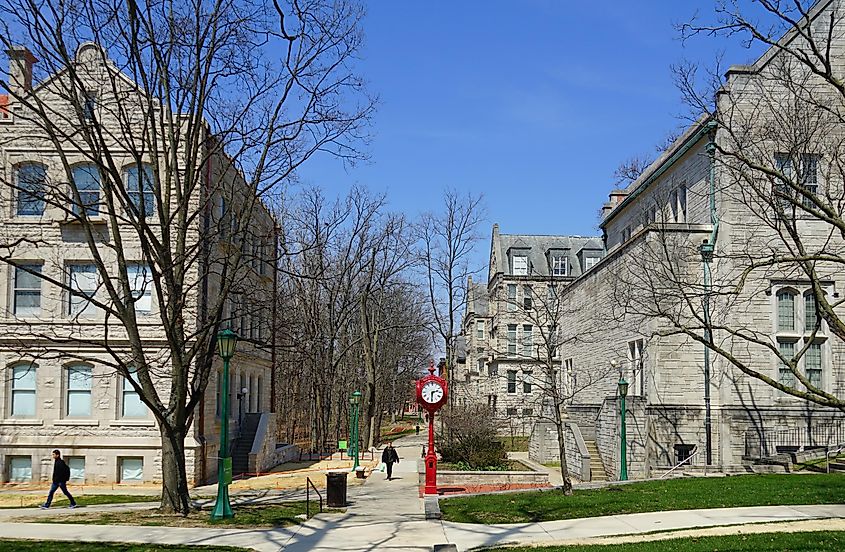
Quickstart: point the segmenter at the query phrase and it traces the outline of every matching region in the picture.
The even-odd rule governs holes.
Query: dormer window
[[[567,276],[568,272],[568,265],[567,258],[562,255],[556,255],[552,257],[552,275],[558,277]]]
[[[528,275],[528,257],[525,255],[514,255],[512,258],[512,275]]]

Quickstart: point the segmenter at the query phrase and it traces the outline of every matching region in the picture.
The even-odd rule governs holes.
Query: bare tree
[[[45,343],[30,354],[77,358],[107,365],[127,380],[156,418],[162,438],[162,511],[188,513],[189,504],[184,445],[211,374],[216,332],[250,306],[233,309],[233,300],[260,265],[274,262],[275,225],[261,202],[272,202],[281,188],[316,151],[328,152],[347,161],[358,158],[361,132],[373,108],[351,66],[361,43],[361,8],[351,1],[276,2],[112,3],[95,0],[67,3],[10,0],[0,3],[3,19],[0,42],[12,52],[13,67],[25,68],[30,61],[18,45],[28,46],[45,80],[33,87],[25,70],[0,84],[9,95],[15,123],[2,133],[5,145],[24,144],[49,152],[46,172],[22,173],[2,183],[26,213],[58,213],[78,229],[77,238],[96,267],[96,289],[80,288],[78,276],[44,273],[15,261],[25,252],[53,247],[46,233],[22,239],[8,231],[0,244],[2,261],[50,284],[67,296],[72,314],[98,308],[99,336],[74,325],[35,326],[19,336],[21,344]],[[144,322],[140,320],[133,262],[141,262],[150,271],[140,295],[151,289],[157,303],[156,321],[164,330],[164,344],[151,348]],[[80,162],[88,167],[86,175],[77,171]]]
[[[479,226],[483,215],[482,196],[470,194],[460,195],[456,190],[445,190],[443,211],[439,213],[429,213],[423,216],[419,226],[420,242],[420,255],[433,318],[431,325],[432,334],[444,341],[447,366],[445,377],[449,380],[454,354],[454,347],[457,330],[456,323],[466,303],[467,295],[466,283],[469,276],[478,272],[471,264],[475,246],[480,239]]]

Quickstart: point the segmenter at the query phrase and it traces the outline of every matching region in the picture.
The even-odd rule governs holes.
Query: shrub
[[[507,461],[505,449],[496,432],[492,422],[493,418],[488,409],[481,407],[454,408],[443,417],[446,436],[440,450],[443,461],[463,466],[470,470],[491,469],[500,469],[505,466]]]

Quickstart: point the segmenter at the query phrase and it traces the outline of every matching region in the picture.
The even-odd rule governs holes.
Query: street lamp
[[[621,451],[620,481],[624,481],[628,479],[627,468],[626,433],[626,397],[628,390],[629,383],[621,375],[618,384],[618,390],[621,401],[621,410],[620,414],[621,418],[621,441],[620,443]]]
[[[349,400],[350,402],[352,413],[351,411],[350,436],[351,445],[353,452],[353,471],[356,470],[359,465],[359,438],[358,434],[359,418],[359,408],[361,397],[361,392],[356,390],[351,395]]]
[[[216,502],[211,515],[212,520],[217,519],[233,518],[233,512],[229,501],[228,486],[232,481],[232,459],[228,450],[229,394],[229,363],[235,352],[238,336],[228,328],[218,334],[217,338],[218,352],[223,361],[224,367],[222,377],[221,395],[222,401],[220,442],[218,464],[218,490]]]

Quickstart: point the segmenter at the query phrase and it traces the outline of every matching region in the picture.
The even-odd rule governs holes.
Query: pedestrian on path
[[[396,449],[392,447],[392,442],[388,442],[382,454],[382,462],[385,463],[387,471],[387,480],[392,480],[392,473],[393,463],[399,463],[399,457]]]
[[[77,505],[73,497],[67,489],[66,485],[70,478],[70,468],[62,458],[59,449],[54,449],[52,453],[54,464],[52,479],[52,484],[45,504],[40,507],[43,509],[48,509],[52,502],[56,490],[61,489],[64,495],[67,496],[70,502],[70,508],[76,508]]]

